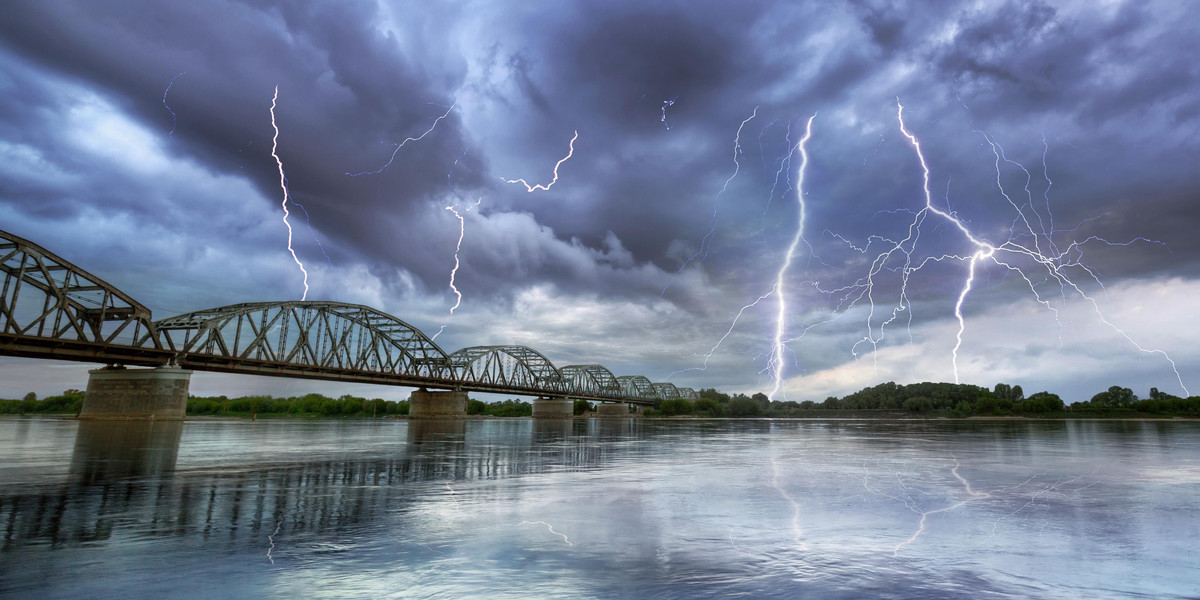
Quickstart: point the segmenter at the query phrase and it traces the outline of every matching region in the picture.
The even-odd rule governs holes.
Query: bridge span
[[[368,306],[326,301],[289,301],[240,303],[154,320],[149,309],[124,292],[28,240],[0,230],[0,269],[4,274],[0,308],[0,355],[99,363],[108,367],[91,371],[82,416],[137,418],[183,418],[190,372],[197,370],[413,387],[413,415],[455,415],[465,410],[467,391],[535,396],[535,416],[569,416],[572,399],[613,404],[601,412],[619,414],[669,398],[697,399],[695,390],[652,381],[641,375],[617,376],[601,364],[554,365],[545,355],[529,347],[517,345],[470,346],[448,353],[414,325]]]

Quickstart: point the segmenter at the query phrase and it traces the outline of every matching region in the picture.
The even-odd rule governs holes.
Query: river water
[[[774,420],[726,421],[581,420],[563,423],[513,419],[446,422],[265,420],[126,423],[0,418],[0,596],[19,598],[682,598],[1200,598],[1200,422],[851,421]]]

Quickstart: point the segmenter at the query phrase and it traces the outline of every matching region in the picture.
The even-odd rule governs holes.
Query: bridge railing
[[[160,349],[149,310],[113,286],[28,240],[0,231],[0,270],[5,274],[0,294],[0,335],[7,336],[5,344],[12,344],[9,354],[18,354],[24,349],[37,354],[38,341],[52,341],[60,343],[60,347],[83,351],[86,347],[116,344],[129,344],[138,339],[147,339],[151,348]]]

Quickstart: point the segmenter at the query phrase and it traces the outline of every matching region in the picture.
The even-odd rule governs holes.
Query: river
[[[827,421],[810,420],[666,421],[628,419],[557,422],[505,419],[448,422],[260,420],[123,423],[31,418],[0,418],[0,596],[16,598],[635,598],[1200,598],[1200,423],[1103,421]]]

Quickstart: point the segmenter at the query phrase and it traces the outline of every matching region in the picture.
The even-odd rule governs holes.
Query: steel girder
[[[0,271],[4,272],[4,282],[0,292],[0,334],[5,335],[5,344],[25,345],[21,338],[51,340],[74,346],[85,344],[128,344],[135,339],[146,338],[152,349],[161,348],[152,323],[150,310],[113,286],[33,243],[0,230]]]
[[[679,397],[693,402],[700,398],[699,394],[692,388],[681,387],[677,387],[676,390]]]
[[[463,348],[449,355],[449,359],[460,380],[471,383],[524,389],[552,394],[562,394],[569,391],[560,371],[542,353],[524,346],[509,345],[505,346],[478,346]]]
[[[672,383],[653,383],[652,386],[658,397],[664,400],[675,399],[683,397],[679,393],[677,388]]]
[[[651,400],[658,398],[652,384],[648,378],[639,375],[631,376],[618,376],[617,378],[621,386],[621,392],[623,396]]]
[[[571,392],[600,395],[610,395],[616,397],[621,396],[621,385],[613,373],[603,366],[596,364],[588,364],[586,365],[568,365],[559,369],[566,384]]]
[[[154,323],[164,342],[183,359],[213,357],[270,365],[341,371],[352,371],[408,377],[457,380],[447,354],[421,331],[399,319],[366,306],[323,301],[286,301],[238,304],[183,314]]]

